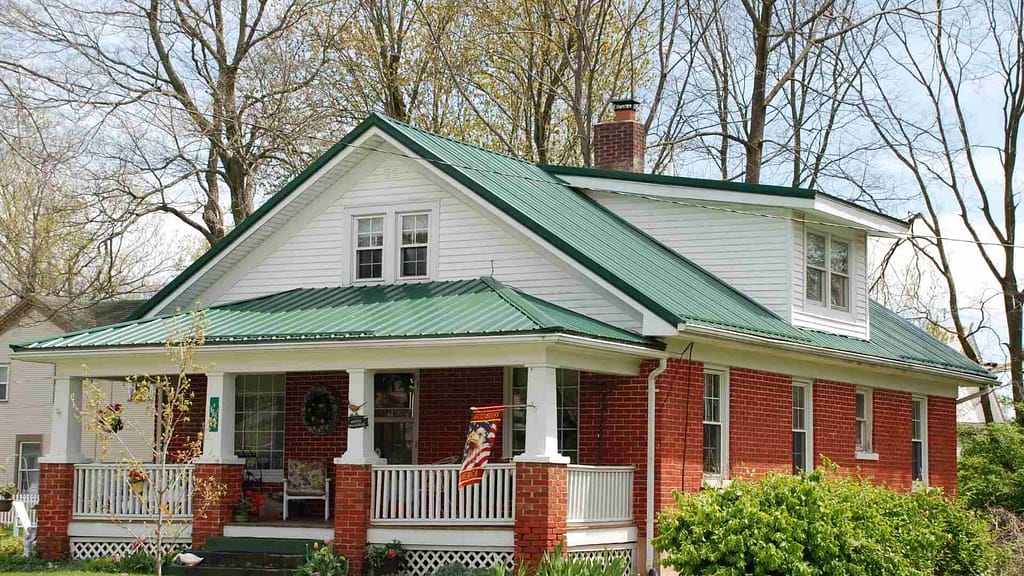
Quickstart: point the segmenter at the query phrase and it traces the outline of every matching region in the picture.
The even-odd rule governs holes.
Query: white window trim
[[[394,374],[412,374],[414,385],[414,390],[412,408],[412,465],[418,465],[419,434],[420,412],[420,397],[422,393],[422,385],[420,379],[420,371],[417,369],[384,369],[380,370],[367,371],[367,377],[371,379],[375,385],[375,377],[377,373]],[[374,416],[374,423],[385,423],[402,422],[407,421],[406,419]]]
[[[0,368],[6,368],[6,380],[4,388],[4,393],[2,397],[0,397],[0,402],[8,402],[10,397],[11,379],[11,367],[10,363],[0,363]]]
[[[814,470],[815,462],[815,456],[813,446],[814,427],[813,406],[813,383],[808,380],[798,380],[794,379],[792,383],[793,387],[802,387],[805,392],[805,407],[804,411],[805,417],[804,429],[805,439],[805,451],[806,455],[805,472],[810,472]]]
[[[857,459],[866,460],[878,460],[878,455],[875,451],[873,434],[874,430],[873,422],[873,390],[870,388],[858,387],[855,392],[864,394],[865,400],[865,411],[866,431],[868,439],[868,450],[861,450],[861,447],[855,446],[856,453],[855,455]],[[856,402],[855,404],[855,427],[856,425]]]
[[[412,211],[398,211],[394,214],[395,224],[395,276],[397,280],[406,281],[421,281],[432,277],[431,262],[431,257],[435,249],[431,246],[434,239],[433,222],[437,216],[429,210],[414,210]],[[417,243],[406,245],[402,244],[402,218],[405,216],[414,216],[416,215],[425,215],[428,219],[428,225],[427,230],[428,236],[428,240],[427,244]],[[406,276],[402,274],[402,249],[408,247],[427,247],[427,274],[422,276]]]
[[[286,403],[284,412],[285,416],[284,428],[283,431],[285,435],[285,443],[282,449],[282,468],[254,469],[244,468],[245,472],[259,473],[260,479],[265,482],[270,482],[274,483],[283,481],[284,477],[284,469],[287,465],[287,405]],[[285,388],[283,394],[287,403],[287,379],[286,373],[274,372],[263,373],[259,372],[240,374],[240,376],[258,376],[263,375],[280,376],[284,379]],[[236,406],[235,423],[237,432],[237,414],[240,410],[238,403],[237,388],[236,389]],[[235,456],[243,459],[247,457],[235,455]],[[238,445],[234,447],[238,450]]]
[[[380,283],[386,278],[387,274],[388,236],[388,219],[386,213],[368,213],[351,216],[351,233],[349,237],[351,257],[351,277],[353,283],[366,284]],[[379,218],[382,222],[382,246],[376,247],[359,248],[358,243],[358,221]],[[381,250],[381,276],[374,278],[358,278],[358,260],[356,256],[360,251]]]
[[[856,290],[859,280],[856,274],[856,250],[857,244],[854,238],[821,229],[805,226],[802,260],[802,268],[803,282],[800,287],[800,295],[806,311],[813,314],[851,321],[854,317],[854,311],[858,304],[856,297]],[[825,237],[825,275],[823,279],[823,301],[819,302],[808,298],[806,289],[808,264],[807,259],[809,233]],[[847,304],[846,309],[832,308],[831,303],[831,243],[834,238],[848,245]]]
[[[912,402],[917,401],[921,402],[921,430],[922,436],[921,440],[922,446],[922,480],[914,481],[926,487],[929,485],[929,453],[928,430],[928,400],[926,396],[916,395],[912,397]]]
[[[24,469],[22,465],[25,461],[25,458],[23,454],[23,447],[27,444],[35,444],[39,445],[39,450],[40,458],[44,455],[42,448],[42,442],[38,440],[23,440],[18,442],[17,449],[18,465],[16,469],[17,473],[15,480],[15,484],[20,492],[25,490],[22,485],[22,479],[25,472],[35,472],[40,475],[41,473],[38,460],[35,468]]]
[[[721,473],[717,474],[703,473],[703,483],[711,487],[719,488],[728,486],[730,470],[729,440],[730,432],[730,398],[729,369],[724,367],[705,365],[702,375],[701,385],[702,437],[701,460],[703,469],[703,426],[705,422],[703,416],[703,374],[717,374],[720,378],[720,416],[722,432],[721,447]]]
[[[438,276],[438,236],[440,213],[440,201],[411,203],[352,205],[343,210],[343,237],[345,241],[343,252],[342,285],[380,285],[385,284],[426,282],[436,280]],[[403,277],[399,275],[401,262],[400,255],[400,216],[410,214],[428,214],[427,276]],[[357,279],[355,254],[357,233],[356,219],[367,217],[384,217],[384,238],[382,258],[382,277],[374,279]]]

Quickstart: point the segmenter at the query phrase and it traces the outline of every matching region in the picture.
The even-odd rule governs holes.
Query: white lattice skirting
[[[73,537],[70,540],[70,551],[73,559],[87,559],[128,555],[134,552],[132,548],[133,539],[96,539]],[[165,553],[190,547],[190,541],[179,541],[164,544]],[[152,554],[155,549],[155,544],[145,543],[142,547]]]
[[[634,544],[623,545],[603,547],[591,547],[572,549],[568,551],[568,556],[579,557],[588,559],[617,558],[625,558],[627,565],[624,574],[626,575],[635,574],[634,568],[635,564],[635,545]]]
[[[472,550],[441,548],[423,548],[407,548],[407,565],[404,576],[428,576],[444,566],[454,563],[460,563],[470,568],[491,568],[503,565],[511,571],[513,563],[513,550]]]

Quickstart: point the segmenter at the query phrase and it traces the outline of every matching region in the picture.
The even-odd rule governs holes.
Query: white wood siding
[[[14,482],[17,454],[16,437],[21,436],[42,436],[44,454],[48,450],[53,398],[53,365],[14,360],[10,360],[10,344],[27,340],[43,338],[65,332],[37,311],[30,311],[16,324],[0,335],[0,363],[9,363],[9,400],[0,404],[0,466],[5,467],[0,473],[0,483]],[[128,403],[128,387],[122,382],[97,381],[97,385],[108,394],[113,393],[113,402],[120,402],[125,406],[126,418],[147,428],[146,423],[152,421],[144,406]],[[126,430],[121,434],[131,452],[143,461],[150,461],[152,436],[145,438]],[[101,456],[95,434],[83,431],[82,445],[85,456],[99,461]],[[124,450],[117,446],[112,446],[105,461],[114,462],[119,460]]]
[[[793,311],[792,323],[797,326],[863,339],[869,339],[870,335],[867,281],[867,242],[865,232],[843,231],[850,235],[852,256],[851,293],[852,313],[846,314],[828,312],[804,304],[805,262],[804,258],[805,226],[797,221],[791,226],[794,248],[793,255],[792,288]]]
[[[349,264],[349,242],[346,236],[345,210],[358,208],[429,204],[439,223],[435,280],[467,279],[490,275],[509,285],[559,305],[627,329],[640,330],[640,315],[601,293],[555,256],[547,254],[455,191],[431,179],[412,160],[388,156],[357,182],[339,181],[267,240],[267,254],[256,249],[202,294],[200,301],[204,303],[222,303],[255,297],[299,287],[341,286],[345,280],[343,272]]]
[[[790,318],[790,293],[789,264],[791,239],[787,220],[740,214],[601,192],[590,192],[591,197],[621,217],[784,318]],[[758,211],[788,215],[788,211],[762,209]]]

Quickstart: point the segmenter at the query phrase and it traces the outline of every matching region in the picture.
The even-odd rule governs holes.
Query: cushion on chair
[[[310,496],[325,495],[325,468],[323,462],[295,460],[289,460],[287,474],[287,492],[289,496]]]

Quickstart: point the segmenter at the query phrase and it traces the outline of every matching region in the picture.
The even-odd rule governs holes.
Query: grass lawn
[[[103,576],[103,573],[79,571],[55,570],[49,570],[47,571],[23,572],[2,572],[3,576],[38,576],[42,575],[55,576]]]

